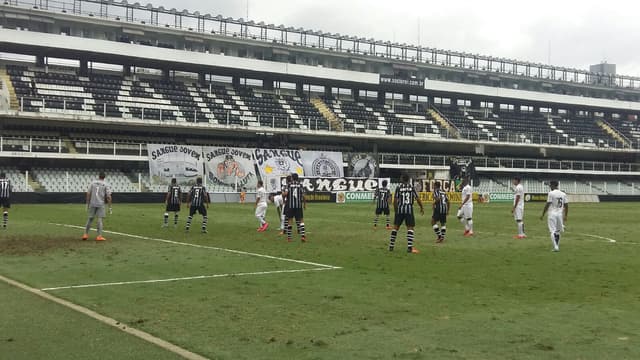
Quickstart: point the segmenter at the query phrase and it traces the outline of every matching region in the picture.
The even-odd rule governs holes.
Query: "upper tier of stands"
[[[440,137],[442,131],[437,122],[433,120],[423,106],[412,106],[404,104],[381,104],[371,101],[366,102],[323,97],[323,99],[343,123],[344,130],[351,132],[383,135],[387,134],[398,135],[432,137]]]
[[[78,76],[72,71],[55,70],[50,72],[43,69],[23,66],[7,65],[7,71],[23,111],[105,116],[126,119],[132,118],[184,122],[202,122],[216,124],[322,130],[327,130],[329,126],[325,119],[305,97],[281,95],[264,91],[259,92],[247,87],[234,88],[230,85],[212,84],[206,87],[193,83],[113,75],[93,74],[86,77]]]
[[[438,108],[446,118],[459,129],[462,137],[473,140],[506,141],[527,143],[548,144],[576,145],[596,147],[624,147],[623,143],[613,137],[598,125],[594,119],[575,117],[571,118],[564,116],[545,114],[502,112],[494,113],[489,111],[473,109],[455,109],[447,107]]]
[[[184,123],[205,123],[222,125],[319,130],[335,130],[339,128],[348,132],[378,135],[394,135],[428,137],[445,137],[454,136],[444,129],[441,119],[435,119],[425,104],[407,104],[399,102],[381,103],[366,98],[359,100],[321,96],[330,114],[306,97],[280,91],[267,90],[244,86],[236,86],[226,83],[211,83],[203,85],[188,79],[168,81],[149,75],[124,76],[112,73],[94,73],[88,76],[79,76],[74,68],[42,68],[31,66],[6,65],[6,70],[11,80],[20,109],[24,111],[99,116],[123,119],[146,119]],[[602,148],[613,147],[622,148],[631,144],[635,149],[640,143],[640,126],[637,121],[621,120],[609,120],[609,124],[620,136],[611,135],[592,118],[576,116],[505,111],[493,112],[489,110],[471,109],[437,106],[443,118],[459,130],[459,134],[463,139],[541,144],[575,145]],[[61,144],[48,143],[43,139],[34,146],[55,151]],[[341,126],[331,126],[329,120],[334,114]]]

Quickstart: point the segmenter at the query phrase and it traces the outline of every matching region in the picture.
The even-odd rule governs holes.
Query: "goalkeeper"
[[[110,214],[112,211],[111,207],[112,201],[110,186],[105,181],[105,173],[101,172],[99,175],[99,179],[92,181],[86,194],[86,202],[88,214],[88,219],[82,239],[83,240],[87,240],[89,236],[88,234],[91,228],[94,218],[97,218],[97,234],[96,241],[106,241],[102,234],[103,230],[103,219],[106,214],[105,207],[108,203]]]

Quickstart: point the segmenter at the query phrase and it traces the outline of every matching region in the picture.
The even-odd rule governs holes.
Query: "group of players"
[[[377,228],[380,214],[386,215],[386,228],[391,231],[389,242],[389,250],[393,252],[400,227],[404,224],[407,229],[407,252],[412,253],[420,252],[414,247],[415,229],[415,220],[414,203],[418,204],[421,215],[424,215],[424,207],[417,192],[409,180],[408,175],[404,175],[392,198],[386,179],[375,193],[374,200],[376,204],[374,228]],[[267,195],[262,180],[258,182],[255,205],[255,215],[259,223],[258,232],[265,232],[269,226],[266,215],[269,200],[275,204],[280,221],[280,235],[286,234],[288,241],[292,241],[292,230],[294,222],[302,242],[307,242],[303,213],[306,208],[305,191],[298,175],[294,173],[287,177],[285,185],[280,193]],[[103,219],[106,215],[106,205],[111,213],[112,194],[109,186],[105,181],[105,173],[100,173],[99,178],[91,183],[86,194],[86,202],[88,217],[82,240],[87,240],[93,221],[97,218],[97,234],[96,241],[104,241],[103,230]],[[559,182],[551,181],[547,201],[540,218],[548,214],[547,222],[554,251],[559,251],[560,236],[564,229],[568,214],[568,199],[567,194],[559,190]],[[186,201],[190,212],[184,230],[189,232],[195,213],[202,215],[201,232],[207,234],[208,208],[211,201],[208,193],[202,182],[202,178],[198,178],[188,193]],[[447,231],[447,219],[450,209],[450,203],[446,192],[441,189],[441,184],[437,181],[434,185],[431,223],[436,239],[436,243],[444,243]],[[468,178],[464,178],[461,185],[462,200],[456,216],[464,227],[464,237],[474,236],[472,187]],[[524,190],[520,177],[513,177],[514,201],[511,211],[516,222],[518,234],[513,238],[522,239],[526,238],[524,222]],[[173,223],[177,227],[182,198],[182,191],[176,180],[172,180],[165,197],[165,209],[163,227],[169,227],[169,213],[174,212]],[[7,229],[11,196],[11,184],[4,173],[0,173],[0,208],[2,208],[2,228]],[[393,228],[390,223],[391,203],[393,201],[394,215]]]
[[[386,218],[386,229],[391,230],[389,245],[389,251],[393,251],[400,226],[404,224],[407,229],[407,253],[419,253],[418,249],[414,247],[415,229],[416,222],[415,220],[414,203],[417,203],[420,209],[420,214],[424,216],[424,206],[416,190],[410,182],[408,175],[402,175],[401,183],[396,189],[393,197],[385,179],[381,187],[375,192],[374,199],[376,206],[374,222],[374,228],[377,228],[380,215],[384,214]],[[436,243],[440,244],[445,241],[447,229],[447,219],[450,209],[450,203],[446,192],[442,190],[440,181],[434,184],[431,224],[436,237]],[[473,236],[473,222],[472,218],[473,210],[472,190],[469,180],[465,178],[462,184],[462,202],[457,215],[459,219],[465,228],[464,236]],[[393,198],[394,213],[394,226],[390,227],[390,203]]]
[[[407,252],[412,253],[420,252],[414,247],[415,227],[415,215],[413,206],[416,202],[420,209],[420,213],[424,216],[424,207],[415,189],[410,183],[408,175],[403,175],[393,197],[394,217],[394,227],[390,227],[390,207],[391,193],[386,180],[382,182],[382,187],[377,190],[374,197],[376,204],[374,223],[374,228],[377,228],[380,214],[386,215],[386,228],[391,231],[389,246],[389,250],[393,252],[399,228],[405,223],[407,230]],[[551,237],[554,252],[559,251],[560,236],[564,229],[564,224],[567,220],[568,212],[568,198],[566,194],[558,189],[559,185],[558,181],[550,181],[551,190],[548,194],[547,202],[540,217],[541,220],[548,212],[548,226]],[[441,183],[437,181],[434,185],[431,224],[436,235],[436,244],[445,242],[447,217],[449,215],[450,205],[446,192],[441,189]],[[469,178],[463,178],[461,186],[461,203],[457,213],[457,217],[464,227],[464,237],[474,237],[473,222],[473,191]],[[521,178],[516,176],[513,180],[514,190],[514,202],[511,211],[516,222],[518,233],[513,238],[520,239],[527,238],[524,229],[524,189],[521,183]]]
[[[282,193],[268,195],[261,180],[257,184],[255,207],[255,216],[259,222],[258,232],[265,232],[270,225],[266,220],[266,214],[269,200],[275,204],[281,221],[279,229],[282,235],[286,234],[288,241],[292,241],[292,224],[296,222],[297,232],[301,237],[301,241],[306,242],[306,234],[303,213],[306,208],[306,201],[304,195],[304,189],[299,180],[298,174],[292,174],[286,178],[286,184]],[[207,211],[210,201],[209,195],[202,183],[202,178],[198,178],[195,185],[191,188],[187,195],[187,205],[189,209],[189,216],[184,230],[189,231],[194,216],[197,212],[202,215],[202,233],[207,233]],[[165,209],[163,227],[169,227],[169,213],[173,213],[174,226],[177,226],[182,198],[181,188],[174,177],[165,197]],[[242,204],[244,199],[240,198]]]

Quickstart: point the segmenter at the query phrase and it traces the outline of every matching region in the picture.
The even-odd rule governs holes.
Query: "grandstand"
[[[34,7],[31,2],[12,0],[0,5],[0,43],[4,52],[0,66],[0,156],[18,192],[82,192],[87,181],[99,170],[106,170],[117,192],[162,192],[166,186],[152,182],[147,169],[147,144],[212,145],[342,151],[345,164],[353,153],[370,153],[378,160],[380,175],[395,178],[405,170],[417,179],[448,168],[451,156],[466,156],[479,165],[478,190],[510,192],[509,175],[524,174],[531,192],[544,192],[547,179],[558,177],[570,192],[582,194],[637,194],[639,181],[640,125],[640,78],[600,74],[516,60],[482,56],[305,30],[133,4],[82,0],[70,4],[47,2]],[[236,191],[235,185],[211,184],[212,191]],[[89,24],[95,32],[81,31]]]

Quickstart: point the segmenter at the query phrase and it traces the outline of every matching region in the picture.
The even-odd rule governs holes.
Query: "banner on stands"
[[[253,150],[245,148],[223,147],[203,147],[205,162],[205,171],[209,185],[227,186],[236,190],[244,187],[255,188],[257,184],[257,177],[253,157]]]
[[[344,177],[344,173],[342,153],[338,152],[305,151],[304,151],[302,151],[302,162],[304,175],[308,177],[327,177],[331,178]]]
[[[350,154],[348,163],[349,169],[347,176],[357,178],[372,178],[376,177],[377,173],[378,164],[376,158],[371,154],[362,153],[360,154]]]
[[[356,178],[339,178],[307,177],[302,177],[299,181],[301,182],[304,188],[307,193],[318,192],[359,192],[364,191],[375,192],[379,186],[379,179],[374,178],[370,179]],[[280,183],[283,189],[286,184],[286,178],[281,178]]]
[[[300,176],[304,176],[304,170],[302,160],[302,151],[298,150],[264,149],[253,149],[253,158],[263,179],[271,177],[281,177],[296,173]]]
[[[195,184],[196,178],[203,175],[203,171],[204,159],[202,155],[202,146],[149,144],[147,146],[148,152],[150,183],[154,185],[168,185],[172,178],[176,178],[179,185],[191,185]]]

